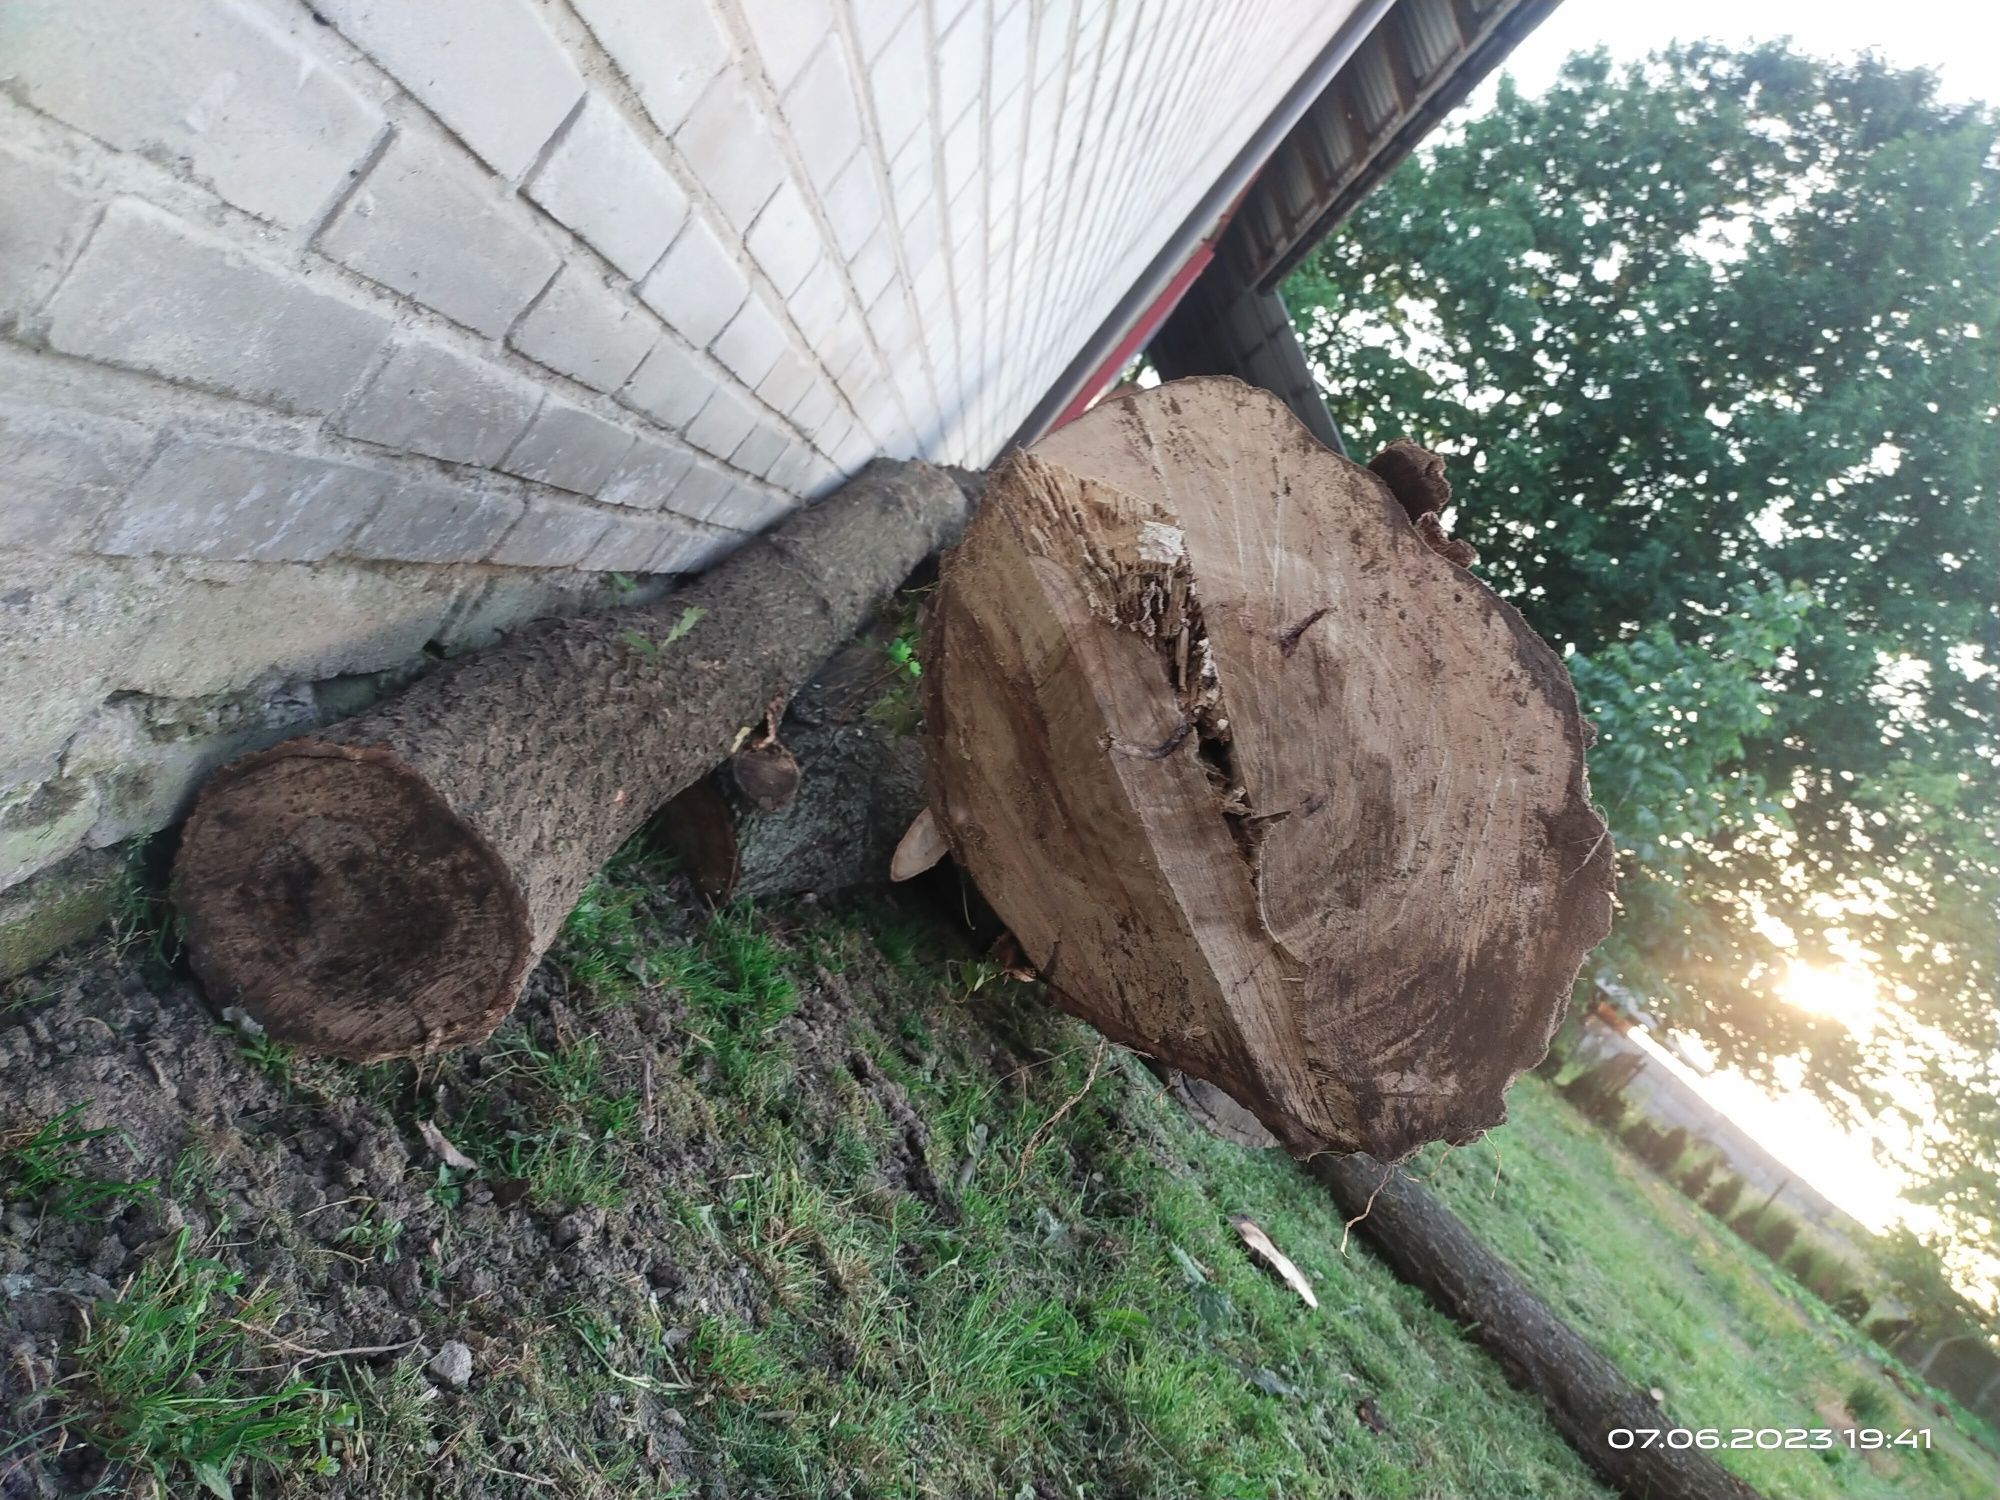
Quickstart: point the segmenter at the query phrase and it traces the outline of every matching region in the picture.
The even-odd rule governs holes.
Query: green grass
[[[2000,1491],[2000,1467],[1953,1434],[1951,1426],[1905,1400],[1879,1371],[1885,1355],[1762,1254],[1619,1148],[1538,1080],[1526,1079],[1509,1094],[1510,1122],[1473,1148],[1424,1152],[1410,1166],[1561,1313],[1640,1385],[1665,1390],[1664,1420],[1687,1428],[1840,1427],[1847,1415],[1891,1429],[1932,1427],[1941,1446],[1870,1463],[1845,1447],[1819,1452],[1745,1451],[1726,1455],[1729,1466],[1769,1494],[1803,1497],[1986,1497]]]
[[[326,1387],[297,1377],[268,1388],[253,1383],[243,1372],[272,1363],[258,1337],[268,1335],[285,1310],[269,1292],[242,1293],[242,1277],[215,1260],[189,1256],[185,1229],[114,1299],[99,1304],[76,1351],[80,1378],[70,1393],[70,1428],[115,1463],[151,1477],[166,1494],[180,1494],[183,1476],[224,1500],[231,1498],[233,1475],[250,1466],[301,1474],[329,1474],[339,1471],[331,1444],[355,1422],[355,1409]]]
[[[713,1312],[678,1353],[604,1348],[626,1377],[691,1386],[689,1433],[743,1492],[778,1494],[1006,1493],[1038,1480],[1081,1495],[1298,1496],[1351,1492],[1376,1496],[1602,1493],[1539,1415],[1446,1321],[1359,1251],[1341,1256],[1339,1213],[1284,1160],[1226,1146],[1193,1132],[1143,1071],[1113,1056],[1086,1094],[1096,1042],[1016,985],[966,983],[962,956],[916,923],[829,924],[787,933],[747,913],[723,912],[666,964],[695,1043],[680,1084],[711,1105],[757,1106],[729,1116],[722,1190],[685,1195],[676,1259],[750,1266],[766,1299],[758,1317]],[[892,1188],[883,1178],[909,1162],[908,1124],[851,1074],[799,1056],[777,1031],[817,966],[886,1001],[834,1041],[892,1082],[929,1134],[924,1169],[939,1184],[929,1195]],[[1249,1261],[1227,1223],[1231,1211],[1256,1216],[1318,1282],[1325,1305],[1314,1313]],[[967,992],[1030,1052],[1011,1078],[978,1064],[992,1047]],[[810,1095],[774,1084],[821,1070]],[[1366,1400],[1387,1420],[1380,1433],[1357,1413]]]
[[[429,1062],[360,1068],[245,1050],[303,1112],[324,1099],[394,1120],[412,1148],[418,1183],[314,1221],[341,1280],[386,1268],[439,1294],[425,1329],[461,1330],[480,1356],[470,1389],[438,1395],[415,1355],[305,1367],[273,1344],[285,1305],[178,1237],[88,1322],[55,1418],[177,1495],[193,1476],[271,1493],[617,1497],[722,1493],[777,1496],[1362,1497],[1373,1500],[1600,1497],[1608,1493],[1526,1396],[1450,1321],[1374,1259],[1327,1195],[1278,1153],[1245,1151],[1202,1134],[1143,1068],[907,907],[673,912],[659,864],[634,851],[592,884],[530,1002],[485,1046]],[[1412,1168],[1638,1384],[1664,1389],[1666,1419],[1685,1426],[1827,1426],[1832,1409],[1890,1427],[1913,1419],[1852,1329],[1583,1120],[1539,1079],[1512,1093],[1513,1122],[1474,1148],[1426,1152]],[[1772,1496],[1968,1497],[2000,1491],[1993,1467],[1956,1440],[1944,1451],[1865,1462],[1848,1453],[1732,1453],[1729,1464]],[[600,1209],[603,1241],[645,1251],[585,1297],[561,1255],[510,1239],[508,1312],[439,1271],[479,1261],[481,1229],[582,1208]],[[1251,1216],[1312,1280],[1321,1304],[1312,1310],[1247,1255],[1228,1220]],[[219,1158],[192,1142],[162,1190],[177,1203],[220,1202]],[[417,1144],[416,1123],[434,1120],[477,1167],[441,1167]],[[682,1454],[678,1469],[650,1462],[657,1446]]]
[[[150,1198],[159,1185],[155,1179],[131,1180],[101,1176],[89,1164],[90,1149],[97,1142],[123,1138],[115,1128],[83,1129],[72,1125],[82,1108],[74,1105],[38,1125],[0,1133],[0,1200],[17,1197],[63,1219],[78,1220],[113,1215],[127,1205]]]

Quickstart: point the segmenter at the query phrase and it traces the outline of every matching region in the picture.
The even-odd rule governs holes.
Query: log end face
[[[210,781],[186,827],[174,871],[173,897],[185,921],[190,960],[214,1004],[239,1006],[278,1040],[312,1051],[364,1062],[424,1054],[486,1038],[512,1008],[535,955],[525,900],[497,854],[416,775],[385,749],[297,740],[240,760]]]
[[[1588,798],[1582,722],[1561,660],[1503,603],[1410,525],[1449,496],[1438,459],[1409,443],[1396,447],[1397,484],[1323,451],[1273,397],[1228,383],[1191,380],[1125,399],[998,467],[964,544],[947,559],[925,638],[924,696],[934,804],[953,851],[1068,1007],[1107,1034],[1240,1099],[1294,1155],[1362,1150],[1396,1161],[1431,1139],[1463,1144],[1505,1121],[1504,1090],[1543,1055],[1583,958],[1609,928],[1612,849]]]

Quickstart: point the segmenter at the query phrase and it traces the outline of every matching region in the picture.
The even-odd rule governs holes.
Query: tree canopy
[[[1778,44],[1744,52],[1697,44],[1621,69],[1601,54],[1577,56],[1538,98],[1501,83],[1496,103],[1397,169],[1284,288],[1337,423],[1360,451],[1405,434],[1448,455],[1461,504],[1452,529],[1480,551],[1479,572],[1566,652],[1586,708],[1600,723],[1592,785],[1621,844],[1621,920],[1600,970],[1753,1075],[1793,1058],[1811,1086],[1841,1104],[1942,1116],[1919,1150],[1931,1200],[1960,1233],[1991,1237],[2000,1217],[1995,961],[2000,949],[2000,743],[1995,743],[2000,604],[1992,553],[2000,521],[2000,121],[1989,107],[1943,103],[1928,72],[1807,59]],[[1781,999],[1788,959],[1863,958],[1893,1001],[1884,1025],[1854,1035]],[[1927,1095],[1897,1084],[1921,1057]]]

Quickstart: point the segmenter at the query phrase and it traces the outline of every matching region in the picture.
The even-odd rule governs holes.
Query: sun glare
[[[1810,1014],[1835,1021],[1851,1032],[1865,1033],[1872,1028],[1879,1012],[1879,997],[1874,978],[1863,969],[1847,964],[1827,968],[1793,961],[1779,991],[1788,1003]]]

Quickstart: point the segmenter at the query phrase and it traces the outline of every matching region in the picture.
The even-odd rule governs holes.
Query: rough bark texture
[[[908,677],[885,653],[884,640],[871,633],[836,654],[793,699],[778,727],[778,741],[799,764],[797,791],[778,808],[761,807],[745,790],[732,761],[679,794],[661,813],[660,831],[682,855],[687,872],[710,900],[820,894],[886,881],[898,841],[925,803],[923,749],[914,735],[897,712]]]
[[[967,505],[957,483],[928,465],[882,462],[663,602],[582,619],[538,622],[424,680],[365,715],[235,762],[210,781],[185,829],[173,884],[195,969],[218,1005],[240,1005],[279,1039],[361,1061],[422,1053],[483,1038],[513,1006],[521,984],[598,866],[662,803],[727,757],[741,734],[802,683],[920,561],[962,529]]]
[[[1586,790],[1583,722],[1562,663],[1510,608],[1413,525],[1442,476],[1403,453],[1421,493],[1406,502],[1388,481],[1323,449],[1275,397],[1228,379],[1194,379],[1109,402],[993,471],[977,521],[945,563],[926,638],[923,680],[933,803],[952,849],[1064,1005],[1122,1043],[1223,1088],[1295,1152],[1367,1149],[1393,1160],[1432,1138],[1465,1141],[1504,1119],[1505,1086],[1543,1054],[1582,958],[1609,929],[1612,849]]]
[[[1556,1427],[1584,1461],[1625,1495],[1650,1500],[1755,1500],[1759,1493],[1700,1450],[1667,1448],[1663,1435],[1654,1447],[1612,1448],[1606,1439],[1613,1429],[1666,1429],[1674,1424],[1649,1397],[1526,1287],[1507,1264],[1481,1244],[1455,1215],[1404,1174],[1366,1155],[1313,1157],[1306,1168],[1328,1187],[1353,1226],[1402,1279],[1426,1292],[1502,1365],[1512,1380],[1542,1398]]]

